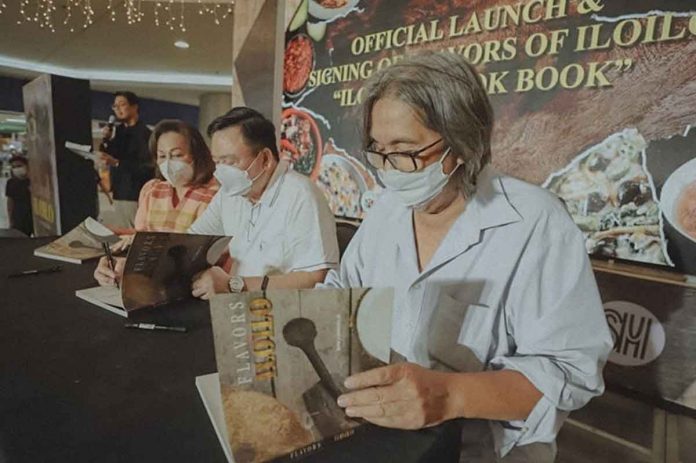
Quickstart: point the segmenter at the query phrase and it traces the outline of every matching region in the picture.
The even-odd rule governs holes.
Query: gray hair
[[[461,56],[450,52],[427,52],[407,56],[402,60],[373,74],[366,82],[362,107],[363,115],[362,140],[364,149],[370,144],[371,114],[375,102],[384,97],[397,98],[412,107],[424,126],[440,134],[454,156],[461,158],[464,162],[453,175],[452,180],[466,197],[471,197],[475,191],[477,178],[481,170],[491,159],[491,139],[494,122],[493,110],[484,88],[474,67]]]

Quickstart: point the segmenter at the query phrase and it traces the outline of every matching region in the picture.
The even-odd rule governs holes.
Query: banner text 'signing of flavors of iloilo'
[[[604,0],[451,0],[443,3],[420,0],[295,0],[287,22],[281,147],[283,156],[293,162],[295,169],[315,179],[337,216],[361,218],[382,193],[382,186],[362,155],[359,108],[364,82],[371,74],[402,59],[405,54],[426,50],[460,53],[476,66],[495,108],[496,120],[492,149],[494,165],[503,172],[545,187],[562,199],[585,237],[588,254],[667,266],[696,275],[696,127],[696,78],[696,4],[677,0],[608,1]]]

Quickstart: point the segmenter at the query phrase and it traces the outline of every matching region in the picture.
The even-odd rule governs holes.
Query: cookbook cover
[[[343,391],[343,380],[351,374],[389,363],[391,319],[393,297],[391,289],[362,289],[277,290],[273,291],[217,295],[211,300],[211,317],[226,430],[236,463],[300,460],[339,440],[350,437],[361,423],[347,417],[335,401]]]
[[[162,232],[138,232],[135,236],[126,259],[123,277],[119,288],[113,287],[95,287],[76,291],[77,296],[103,308],[126,317],[130,311],[167,304],[179,300],[191,297],[191,283],[194,275],[217,263],[228,248],[231,237],[211,235],[198,235]]]
[[[80,264],[86,261],[99,258],[104,255],[103,242],[111,245],[115,244],[120,239],[111,230],[91,217],[88,217],[85,221],[63,236],[45,245],[35,249],[34,255],[40,257],[74,263]]]

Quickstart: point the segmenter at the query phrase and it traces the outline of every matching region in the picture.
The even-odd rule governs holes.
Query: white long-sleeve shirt
[[[329,272],[324,285],[331,287],[395,287],[395,300],[392,327],[392,348],[411,361],[428,367],[445,366],[458,371],[510,369],[521,372],[543,395],[525,421],[490,422],[497,452],[502,457],[514,447],[534,443],[552,443],[568,412],[581,407],[604,390],[602,369],[612,345],[597,287],[586,252],[582,235],[558,199],[543,189],[500,174],[488,165],[480,174],[476,193],[449,231],[424,271],[419,272],[411,212],[393,194],[385,193],[372,208],[348,247],[338,270]]]

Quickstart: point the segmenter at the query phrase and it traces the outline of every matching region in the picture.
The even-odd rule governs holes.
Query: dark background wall
[[[141,98],[140,107],[141,119],[147,124],[155,124],[161,120],[167,118],[181,119],[197,127],[199,116],[199,109],[195,106],[144,98]],[[0,110],[19,112],[24,112],[22,93],[22,87],[29,80],[0,76]],[[92,107],[91,111],[92,119],[107,120],[112,113],[110,108],[113,102],[113,94],[108,92],[92,91],[91,96]],[[124,83],[123,90],[128,90],[128,85]]]

